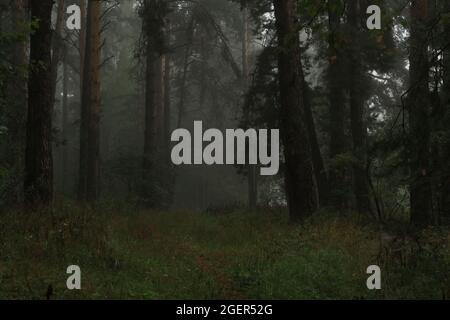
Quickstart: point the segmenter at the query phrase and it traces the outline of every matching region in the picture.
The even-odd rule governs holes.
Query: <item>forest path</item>
[[[164,232],[153,226],[150,226],[150,232],[152,240],[157,240],[167,248],[167,254],[174,255],[193,262],[197,269],[201,271],[201,273],[213,279],[220,289],[220,297],[223,299],[246,299],[248,298],[236,284],[226,270],[231,270],[227,255],[224,253],[209,249],[208,246],[203,243],[196,243],[188,237],[174,237],[172,234]]]

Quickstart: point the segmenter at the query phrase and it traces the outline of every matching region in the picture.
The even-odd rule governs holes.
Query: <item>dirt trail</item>
[[[196,263],[195,264],[202,273],[211,276],[220,287],[222,291],[222,299],[246,299],[246,295],[236,287],[233,281],[219,266],[223,266],[226,265],[226,257],[222,254],[213,253],[200,250],[194,247],[191,243],[184,241],[182,242],[169,234],[161,232],[153,226],[154,227],[150,227],[150,238],[154,239],[158,239],[160,243],[170,244],[169,247],[175,251],[170,254],[174,254],[187,257]]]

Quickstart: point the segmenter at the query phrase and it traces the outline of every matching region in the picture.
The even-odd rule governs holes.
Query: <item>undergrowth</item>
[[[341,217],[328,213],[320,213],[302,225],[290,225],[284,213],[263,211],[256,213],[241,211],[227,214],[147,211],[125,206],[102,205],[94,209],[82,208],[65,202],[50,212],[30,214],[19,212],[1,213],[0,221],[0,299],[44,299],[49,285],[53,287],[53,299],[420,299],[440,299],[449,297],[450,275],[449,231],[444,228],[430,228],[422,232],[420,250],[412,251],[406,262],[396,258],[395,253],[381,258],[379,228],[350,217]],[[376,264],[382,267],[382,289],[371,291],[366,288],[367,266]],[[66,289],[66,270],[69,265],[80,265],[82,290],[71,290]]]

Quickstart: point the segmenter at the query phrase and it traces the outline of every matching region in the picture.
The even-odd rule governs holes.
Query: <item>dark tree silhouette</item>
[[[315,191],[313,183],[313,172],[309,139],[307,128],[305,124],[304,77],[302,69],[301,56],[298,33],[299,27],[297,16],[297,5],[295,0],[274,0],[277,36],[278,40],[278,70],[280,93],[280,123],[281,137],[283,142],[286,167],[285,172],[287,200],[291,219],[295,221],[302,220],[314,211],[316,207]]]
[[[51,28],[51,16],[53,4],[53,0],[47,0],[41,1],[35,0],[31,0],[30,3],[32,21],[35,26],[30,39],[30,68],[28,84],[28,104],[26,150],[24,187],[25,191],[25,201],[28,206],[34,207],[41,206],[45,207],[51,205],[53,194],[53,173],[52,150],[52,101],[51,54],[52,35]]]

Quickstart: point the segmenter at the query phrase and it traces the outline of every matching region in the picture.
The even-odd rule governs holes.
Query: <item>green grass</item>
[[[83,209],[66,203],[54,210],[53,217],[47,213],[29,215],[15,212],[0,215],[0,299],[43,299],[49,283],[54,287],[54,299],[382,299],[409,298],[441,299],[448,296],[450,285],[450,262],[448,229],[428,229],[423,234],[423,249],[410,255],[407,265],[400,263],[394,255],[380,261],[378,233],[375,228],[349,218],[337,218],[333,215],[322,213],[301,226],[291,226],[285,214],[265,212],[251,214],[244,211],[221,215],[189,212],[165,212],[143,211],[126,207],[102,206],[95,210]],[[366,268],[374,263],[382,266],[382,291],[369,291],[366,287]],[[70,264],[80,265],[82,272],[82,290],[66,290],[66,269]]]

